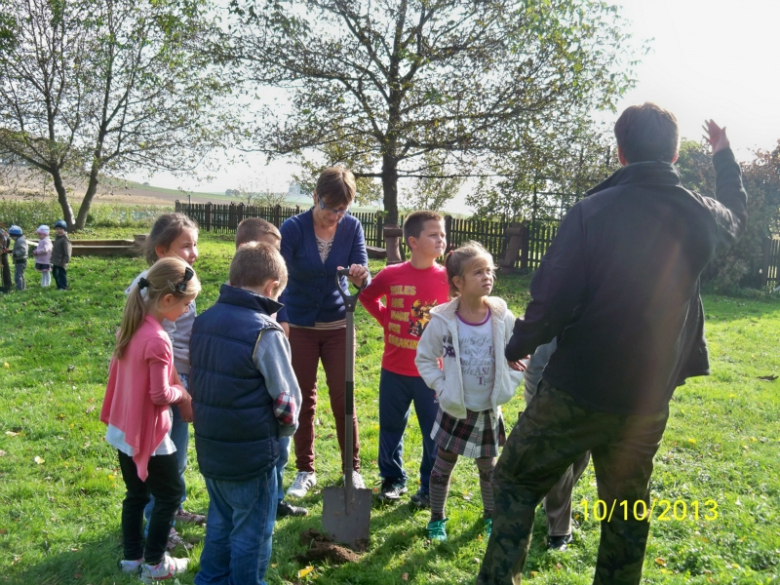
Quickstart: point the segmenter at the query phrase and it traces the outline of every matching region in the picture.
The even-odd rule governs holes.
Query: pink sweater
[[[126,348],[122,359],[111,359],[108,383],[100,417],[101,421],[116,427],[125,433],[125,440],[133,450],[139,478],[145,482],[148,475],[147,467],[149,459],[163,440],[171,425],[168,406],[181,400],[185,392],[182,387],[174,383],[173,353],[170,338],[157,320],[148,315]]]
[[[38,244],[33,253],[36,263],[49,265],[51,261],[51,257],[53,249],[53,245],[48,235],[45,237],[40,239]]]

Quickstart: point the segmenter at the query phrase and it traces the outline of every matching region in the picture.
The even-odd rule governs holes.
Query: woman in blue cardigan
[[[314,426],[317,398],[317,369],[321,359],[325,371],[331,407],[334,414],[344,473],[352,469],[355,488],[365,488],[360,472],[357,416],[353,415],[352,421],[354,442],[353,462],[344,462],[345,419],[346,311],[336,284],[336,275],[339,268],[349,266],[350,272],[349,281],[356,286],[370,278],[364,236],[360,222],[348,214],[348,209],[354,198],[356,190],[354,174],[342,167],[333,167],[322,171],[313,195],[314,207],[285,221],[281,227],[281,252],[286,261],[289,274],[288,284],[280,300],[285,305],[276,318],[288,334],[292,352],[292,364],[303,395],[298,428],[294,436],[297,476],[287,495],[302,498],[316,483],[314,445]],[[342,285],[346,288],[343,276]]]

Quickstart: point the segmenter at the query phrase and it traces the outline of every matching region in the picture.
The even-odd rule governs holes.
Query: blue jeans
[[[288,462],[291,439],[288,435],[287,437],[279,437],[279,458],[276,466],[277,490],[277,500],[282,501],[285,495],[283,487],[283,474]]]
[[[422,492],[428,493],[431,470],[436,459],[437,447],[430,435],[438,409],[438,401],[433,390],[428,387],[421,377],[401,375],[382,369],[380,374],[379,397],[380,439],[378,462],[381,477],[386,481],[394,481],[406,484],[407,476],[403,466],[403,435],[407,425],[410,412],[410,406],[413,402],[422,434],[423,450],[420,466],[420,480]]]
[[[25,262],[15,263],[15,272],[14,277],[17,290],[21,291],[26,289],[25,275],[25,271],[27,266]]]
[[[189,440],[189,423],[185,422],[181,419],[180,411],[176,405],[171,405],[173,415],[171,431],[171,439],[177,449],[175,453],[178,471],[181,481],[182,490],[180,507],[186,499],[186,484],[183,476],[187,466],[187,452]],[[147,521],[147,530],[155,500],[153,496],[144,510],[144,516]],[[189,391],[189,375],[185,374],[178,374],[185,388]]]
[[[52,269],[53,276],[58,290],[68,290],[67,275],[67,270],[63,267],[54,265]]]
[[[195,579],[195,585],[266,585],[264,578],[271,557],[273,528],[276,516],[277,473],[274,467],[254,479],[236,482],[204,478],[210,498],[204,546],[200,560],[200,570]]]

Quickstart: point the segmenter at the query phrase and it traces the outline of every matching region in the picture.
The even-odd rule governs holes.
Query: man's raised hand
[[[730,147],[729,141],[726,135],[726,127],[721,128],[712,120],[706,120],[703,128],[706,133],[705,138],[713,148],[713,154]]]

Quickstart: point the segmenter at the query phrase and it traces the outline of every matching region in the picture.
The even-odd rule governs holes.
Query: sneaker
[[[566,534],[568,535],[556,536],[550,536],[548,539],[547,549],[562,552],[567,550],[567,545],[571,543],[573,540],[572,534]]]
[[[183,539],[179,533],[173,528],[172,528],[169,534],[167,543],[166,544],[166,550],[172,551],[181,545],[185,550],[190,550],[194,547],[191,543]]]
[[[361,475],[358,471],[352,470],[352,481],[354,489],[366,489],[364,481]],[[344,476],[342,476],[342,482],[346,481],[345,480]]]
[[[143,563],[143,558],[135,560],[121,560],[117,562],[118,567],[123,573],[132,574],[139,574]]]
[[[298,472],[293,483],[285,494],[291,497],[300,498],[305,497],[307,493],[312,487],[316,486],[316,474],[313,472]]]
[[[449,519],[445,518],[441,520],[433,521],[429,522],[427,526],[428,538],[433,541],[434,540],[442,542],[447,541],[447,536],[445,527],[446,521],[447,523]]]
[[[485,518],[484,521],[485,527],[485,531],[486,539],[489,540],[492,534],[492,525],[493,521],[492,518]]]
[[[379,499],[383,501],[398,501],[402,495],[408,492],[408,488],[400,482],[391,480],[384,480],[380,489]]]
[[[428,493],[423,491],[421,487],[415,494],[411,496],[410,500],[413,505],[420,509],[430,508],[430,498]]]
[[[193,513],[180,508],[175,515],[175,521],[178,522],[187,524],[188,523],[194,524],[199,526],[203,526],[206,521],[206,516],[199,514]]]
[[[309,511],[305,508],[292,505],[285,501],[281,499],[277,504],[277,508],[276,517],[281,518],[291,516],[307,516]]]
[[[143,583],[152,584],[156,581],[171,579],[175,576],[185,572],[189,563],[189,559],[175,558],[171,557],[166,553],[161,562],[155,565],[151,565],[144,563],[141,568],[140,578]]]

